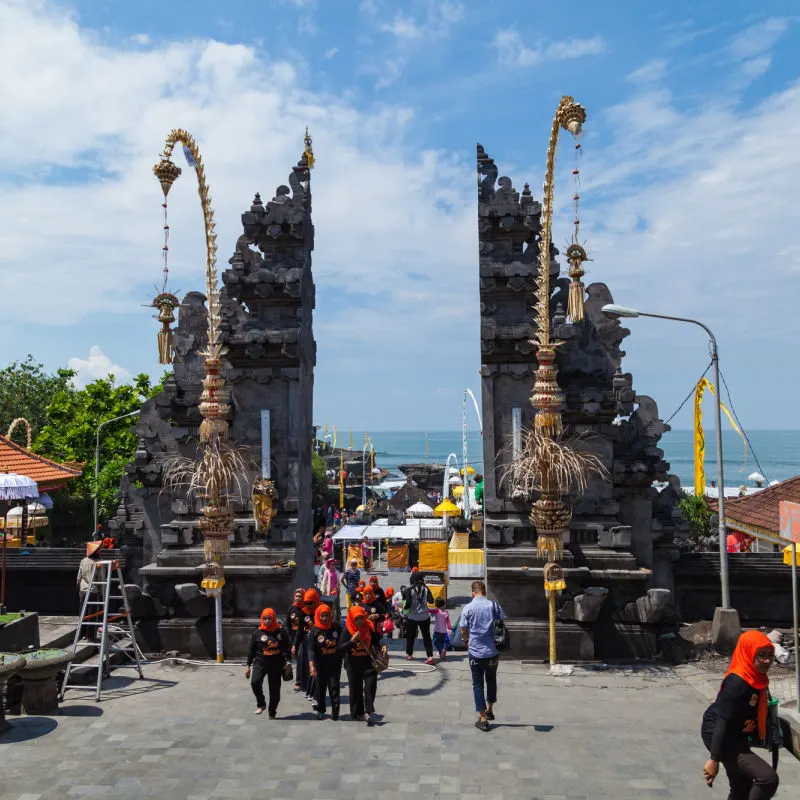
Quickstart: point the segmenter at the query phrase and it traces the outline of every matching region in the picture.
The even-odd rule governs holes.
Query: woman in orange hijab
[[[248,653],[245,677],[250,680],[252,689],[257,701],[256,714],[262,714],[267,707],[263,689],[264,679],[268,680],[269,702],[269,719],[275,719],[280,697],[282,674],[291,657],[290,651],[291,647],[287,633],[278,621],[274,610],[268,607],[262,611],[260,626],[252,635]]]
[[[302,616],[294,650],[297,661],[297,672],[296,679],[298,683],[305,692],[306,701],[315,702],[315,688],[313,680],[309,672],[308,661],[308,633],[313,625],[315,612],[320,603],[319,592],[311,587],[304,592],[302,604]]]
[[[381,644],[380,634],[368,619],[366,610],[360,606],[354,606],[349,609],[346,621],[346,629],[350,637],[345,636],[342,646],[346,654],[345,661],[348,676],[351,718],[357,721],[366,720],[368,726],[374,726],[374,704],[377,688],[377,674],[370,655],[370,648],[387,654],[387,647]]]
[[[341,627],[334,623],[334,616],[330,607],[326,604],[320,604],[315,611],[314,624],[308,634],[310,674],[316,685],[316,719],[324,720],[326,708],[326,696],[330,694],[331,706],[331,718],[335,721],[339,719],[340,705],[340,684],[342,661],[341,642],[343,635]]]
[[[767,800],[775,795],[780,781],[774,769],[750,750],[751,742],[759,743],[765,738],[769,695],[768,672],[774,660],[774,645],[763,633],[753,630],[744,633],[740,636],[727,672],[715,701],[705,712],[701,730],[702,738],[711,755],[704,767],[705,781],[712,786],[722,763],[726,771],[730,786],[730,797],[734,800]]]

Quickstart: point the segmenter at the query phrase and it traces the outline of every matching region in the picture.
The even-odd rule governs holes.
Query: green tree
[[[75,374],[72,370],[60,369],[54,374],[47,374],[42,364],[35,361],[32,355],[28,355],[24,361],[12,363],[0,371],[0,433],[5,434],[14,419],[20,417],[27,419],[32,428],[32,433],[35,438],[47,422],[47,405],[55,394],[70,390],[70,382]],[[25,446],[25,434],[23,428],[18,428],[14,435],[14,440]]]
[[[691,535],[693,539],[697,540],[703,537],[707,537],[711,535],[711,523],[712,511],[709,506],[706,497],[683,492],[679,502],[679,508],[684,518],[689,522]]]
[[[328,492],[328,480],[326,472],[327,468],[324,459],[312,450],[312,487],[313,505],[318,505],[325,504]]]
[[[99,518],[104,521],[114,514],[117,508],[119,483],[126,465],[133,456],[136,444],[131,418],[120,420],[103,427],[100,441],[100,472],[95,476],[95,449],[97,429],[101,422],[138,410],[143,402],[161,389],[161,384],[152,387],[149,376],[142,374],[137,376],[132,384],[117,385],[113,376],[96,380],[79,390],[68,384],[51,395],[46,411],[46,422],[36,438],[33,449],[38,453],[59,462],[80,462],[85,464],[83,474],[69,484],[70,501],[64,505],[70,507],[71,527],[78,526],[90,532],[94,492],[98,494]]]

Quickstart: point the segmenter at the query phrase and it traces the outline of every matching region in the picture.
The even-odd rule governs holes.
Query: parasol
[[[432,517],[434,513],[434,509],[430,506],[421,502],[417,502],[411,506],[406,510],[406,514],[411,517]]]
[[[760,482],[762,483],[766,481],[765,476],[758,472],[753,472],[748,476],[748,480],[756,482]]]
[[[46,516],[44,505],[35,502],[28,505],[28,528],[35,528],[48,526],[49,522]],[[9,510],[6,516],[5,528],[9,529],[18,529],[22,528],[23,509],[20,505]]]
[[[464,488],[463,485],[455,485],[452,490],[453,497],[458,498],[462,496],[464,492]]]
[[[462,479],[456,476],[452,476],[449,480],[449,484],[452,486],[457,485],[461,485],[462,483]]]
[[[446,499],[434,509],[434,515],[437,517],[442,517],[446,514],[449,516],[461,516],[461,509],[448,499]]]
[[[476,470],[471,466],[467,465],[467,472],[470,476],[471,475],[475,474]],[[463,475],[464,471],[464,469],[460,470],[459,474]]]
[[[35,481],[25,476],[14,473],[0,473],[0,500],[8,501],[11,500],[22,500],[39,497],[39,491]]]

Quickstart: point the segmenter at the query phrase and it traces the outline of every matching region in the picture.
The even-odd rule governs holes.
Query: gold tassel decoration
[[[568,248],[566,255],[570,264],[569,275],[572,280],[569,287],[568,302],[568,316],[572,324],[584,320],[584,305],[585,287],[581,280],[585,273],[582,263],[589,260],[583,247],[576,243],[572,243]]]
[[[541,558],[551,561],[560,561],[563,557],[563,543],[561,534],[544,533],[540,532],[537,535],[537,555]]]
[[[159,309],[157,319],[162,325],[162,329],[158,333],[158,345],[159,363],[165,365],[172,364],[174,356],[174,340],[173,333],[170,327],[175,320],[174,311],[179,305],[179,300],[173,293],[161,292],[153,301],[152,306]]]
[[[561,434],[563,430],[562,415],[558,412],[540,412],[535,414],[534,427],[537,432],[550,438],[554,438]]]

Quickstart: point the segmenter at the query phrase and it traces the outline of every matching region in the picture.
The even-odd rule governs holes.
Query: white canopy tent
[[[434,510],[431,506],[421,502],[419,502],[410,506],[406,511],[407,517],[416,518],[432,518],[434,515]]]
[[[432,519],[408,519],[405,525],[390,525],[387,519],[381,519],[377,520],[369,525],[345,525],[332,537],[334,541],[361,541],[365,536],[370,540],[381,540],[386,539],[415,541],[420,539],[420,529],[423,525],[427,528],[441,525],[443,521]]]

